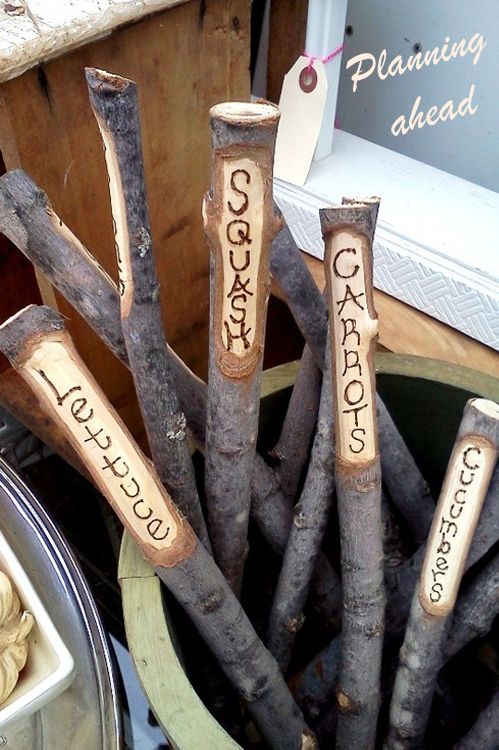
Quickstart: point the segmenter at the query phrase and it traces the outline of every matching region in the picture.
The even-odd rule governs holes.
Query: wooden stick
[[[311,343],[306,343],[279,439],[270,454],[273,460],[277,461],[276,466],[284,493],[294,504],[299,484],[309,454],[318,414],[327,335],[327,307],[321,298],[314,280],[305,265],[289,229],[285,226],[273,241],[270,251],[270,268],[285,300],[293,299],[292,314],[302,334]]]
[[[420,747],[423,741],[437,675],[442,663],[442,646],[450,615],[454,607],[470,546],[498,454],[499,442],[499,405],[484,399],[471,399],[466,405],[442,489],[430,532],[418,588],[414,596],[409,621],[400,655],[397,675],[390,708],[390,728],[385,746],[387,750]]]
[[[434,503],[424,479],[381,399],[378,395],[376,399],[378,411],[378,428],[383,479],[393,501],[404,517],[415,539],[421,544],[426,538],[434,510]],[[295,320],[310,348],[319,367],[323,367],[327,329],[327,306],[289,232],[283,235],[284,229],[276,239],[271,250],[272,269]],[[372,206],[373,221],[369,231],[369,239],[372,244],[379,199],[371,198],[363,201]],[[354,205],[356,200],[343,198],[343,206]],[[295,400],[300,403],[300,397],[298,393]],[[302,295],[301,289],[306,289],[306,294]],[[279,251],[283,253],[283,257],[279,258]]]
[[[499,612],[499,553],[494,558],[472,582],[464,593],[459,599],[456,606],[452,623],[444,649],[444,661],[448,660],[475,638],[482,637],[490,631],[494,620]]]
[[[295,502],[303,471],[308,458],[312,439],[317,422],[322,380],[322,372],[316,363],[310,347],[306,344],[303,351],[302,357],[279,438],[276,444],[269,454],[275,469],[279,475],[281,490],[290,503]]]
[[[390,494],[390,498],[402,515],[410,530],[415,542],[419,545],[423,544],[427,537],[434,513],[435,507],[428,484],[422,475],[412,455],[408,449],[385,404],[378,395],[376,400],[378,425],[379,447],[383,479]]]
[[[90,102],[102,136],[109,179],[119,277],[121,322],[131,370],[154,464],[160,478],[208,551],[211,547],[200,503],[186,434],[186,418],[179,405],[169,359],[163,324],[159,292],[160,288],[155,267],[146,194],[141,142],[137,89],[135,82],[88,67],[86,74]]]
[[[268,644],[284,675],[288,668],[295,638],[304,621],[304,609],[311,580],[326,528],[331,504],[334,494],[334,451],[333,444],[331,366],[329,353],[326,359],[318,422],[305,484],[294,514],[294,520],[284,558],[270,614],[268,630]]]
[[[312,717],[317,716],[331,700],[335,690],[339,671],[340,645],[340,638],[337,637],[311,660],[297,681],[295,693],[299,705]],[[416,588],[424,556],[425,545],[422,545],[412,557],[401,565],[397,573],[397,586],[388,591],[388,597],[386,621],[386,631],[394,643],[401,637],[406,626],[411,606],[413,594]],[[487,495],[473,540],[466,564],[466,569],[470,568],[493,547],[499,538],[499,469],[496,468]],[[464,610],[464,596],[462,609],[459,602],[455,611],[454,621],[449,635],[448,658],[459,650],[461,614]],[[470,634],[465,621],[463,621],[463,638]],[[456,646],[452,646],[455,632]]]
[[[210,109],[213,154],[210,192],[206,195],[203,210],[206,234],[211,253],[209,369],[205,464],[205,486],[210,536],[215,557],[234,591],[240,591],[247,549],[247,532],[251,497],[250,480],[255,454],[266,313],[269,290],[268,256],[270,244],[280,225],[273,213],[272,190],[272,165],[274,144],[279,115],[278,109],[270,104],[224,103]]]
[[[314,354],[321,371],[324,366],[327,337],[327,307],[324,302],[313,278],[305,264],[298,248],[288,227],[284,226],[272,243],[270,251],[270,269],[291,311],[298,328]]]
[[[339,712],[336,748],[374,747],[380,699],[380,679],[385,607],[381,505],[381,471],[377,439],[375,398],[374,349],[377,336],[377,320],[373,305],[371,242],[375,212],[373,206],[361,203],[342,207],[320,210],[321,224],[326,250],[325,264],[330,314],[335,434],[335,476],[340,529],[343,596],[342,641],[342,657],[337,697]]]
[[[122,362],[129,363],[121,328],[119,301],[116,286],[110,277],[78,239],[54,212],[46,194],[21,170],[14,170],[3,175],[0,179],[0,231],[9,238],[79,312],[104,341],[108,347]]]
[[[499,746],[499,688],[497,688],[489,704],[479,715],[475,723],[466,735],[454,746],[455,750],[492,750]]]
[[[129,366],[120,320],[120,303],[117,287],[88,251],[55,214],[45,193],[23,172],[19,170],[0,176],[0,228],[35,265],[42,270],[49,280],[80,313],[125,366]],[[251,514],[269,545],[280,554],[284,553],[292,521],[292,507],[282,494],[276,474],[257,452],[251,477],[252,498]],[[205,440],[207,385],[197,377],[170,348],[170,362],[181,407],[187,417],[187,424],[199,450],[204,451]],[[314,592],[320,590],[314,600],[325,621],[333,621],[337,618],[339,589],[337,577],[323,558],[314,583]]]
[[[259,639],[219,570],[163,488],[154,469],[146,460],[79,357],[58,313],[46,307],[29,306],[0,326],[0,348],[38,396],[49,413],[61,424],[69,439],[82,456],[94,480],[158,574],[189,614],[229,678],[246,702],[263,735],[272,747],[301,750],[315,747],[315,742],[278,671],[277,665]]]
[[[278,554],[282,556],[285,551],[293,521],[293,507],[282,493],[278,474],[271,469],[257,453],[252,475],[252,494],[251,517],[256,523],[270,547]],[[325,556],[320,552],[315,568],[312,582],[311,603],[327,629],[336,627],[341,612],[341,584],[338,576]]]

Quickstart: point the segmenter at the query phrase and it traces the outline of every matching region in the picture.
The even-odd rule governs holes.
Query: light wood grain
[[[378,290],[374,290],[374,300],[379,319],[379,342],[381,346],[392,352],[403,354],[411,354],[440,360],[469,367],[494,377],[499,377],[499,353],[488,347],[400,301]],[[323,262],[304,253],[306,263],[320,289],[324,289],[325,281]],[[278,285],[273,283],[271,291],[279,297]]]

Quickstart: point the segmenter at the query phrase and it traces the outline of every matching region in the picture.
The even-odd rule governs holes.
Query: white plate
[[[14,721],[18,721],[32,714],[56,697],[70,685],[74,677],[75,665],[71,655],[53,624],[52,620],[33,587],[28,576],[4,536],[0,530],[0,569],[9,576],[20,598],[23,609],[31,611],[35,618],[35,624],[29,636],[29,646],[26,666],[21,672],[16,686],[10,696],[0,707],[0,729],[4,730],[7,725]]]

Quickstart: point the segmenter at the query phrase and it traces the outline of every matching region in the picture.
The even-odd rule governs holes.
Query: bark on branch
[[[374,748],[380,700],[380,681],[384,623],[383,528],[381,514],[381,475],[376,422],[376,393],[374,367],[374,348],[377,337],[377,319],[373,305],[372,278],[372,236],[377,206],[359,203],[320,211],[321,223],[326,248],[325,267],[329,301],[332,360],[335,437],[335,473],[340,533],[343,596],[343,609],[341,643],[342,653],[337,701],[339,711],[336,747],[340,750],[353,747]]]
[[[390,727],[385,746],[387,750],[421,747],[423,741],[438,672],[442,664],[442,647],[450,616],[454,606],[474,533],[496,461],[499,445],[499,405],[484,399],[471,399],[466,405],[430,531],[418,587],[413,598],[410,617],[399,658],[399,665],[390,708]]]
[[[155,266],[146,193],[141,141],[137,87],[133,81],[90,68],[85,71],[90,101],[102,135],[108,173],[114,226],[120,295],[121,323],[132,374],[154,464],[162,481],[206,548],[210,551],[211,547],[198,495],[192,462],[186,436],[186,418],[179,405],[165,337],[160,301],[160,289]]]
[[[288,667],[295,637],[303,623],[306,599],[328,521],[330,508],[334,493],[334,459],[332,413],[332,397],[330,359],[330,354],[326,360],[317,428],[304,487],[299,501],[295,508],[293,523],[270,613],[268,633],[268,645],[278,662],[284,675]]]
[[[251,496],[250,479],[254,461],[258,424],[258,414],[266,313],[269,290],[268,256],[270,244],[280,225],[273,212],[272,189],[272,162],[279,112],[273,105],[225,103],[212,108],[210,112],[213,151],[211,184],[203,208],[205,230],[210,250],[210,324],[208,398],[205,461],[205,488],[210,536],[215,557],[234,591],[240,591],[247,549],[247,533]]]

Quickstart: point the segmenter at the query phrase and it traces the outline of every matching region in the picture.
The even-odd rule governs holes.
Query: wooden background
[[[208,2],[189,1],[112,32],[110,36],[31,69],[16,78],[0,84],[0,148],[7,169],[22,167],[47,193],[56,212],[115,279],[116,273],[108,184],[100,135],[88,102],[83,72],[86,65],[101,68],[134,79],[138,85],[147,186],[155,254],[162,286],[162,302],[169,341],[181,357],[200,375],[205,377],[208,316],[208,253],[204,239],[201,216],[201,199],[208,185],[210,148],[208,110],[215,103],[230,99],[248,100],[250,92],[249,64],[250,10],[248,0],[212,0]],[[130,376],[63,298],[44,282],[40,283],[45,301],[56,305],[68,319],[68,325],[80,353],[133,432],[144,437]],[[24,304],[39,301],[32,274],[17,253],[7,248],[1,259],[3,267],[0,315],[2,320]],[[21,389],[4,362],[0,385],[0,397],[17,413],[24,406]]]

